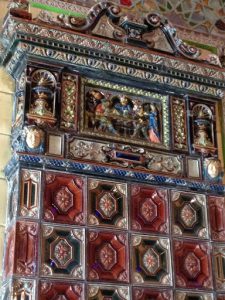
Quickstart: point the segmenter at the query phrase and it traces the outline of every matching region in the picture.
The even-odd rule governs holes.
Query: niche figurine
[[[36,70],[32,76],[32,83],[31,100],[29,110],[27,117],[29,121],[33,121],[37,124],[44,125],[44,124],[53,125],[56,123],[55,112],[55,79],[53,75],[49,72],[44,70]]]
[[[213,115],[211,109],[207,106],[203,104],[198,104],[193,107],[193,136],[194,134],[193,141],[193,146],[196,151],[207,154],[212,152],[212,153],[216,151],[214,140]]]

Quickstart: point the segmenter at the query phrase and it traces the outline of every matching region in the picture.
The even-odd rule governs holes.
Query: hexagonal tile
[[[184,269],[188,278],[190,278],[191,280],[195,279],[200,273],[201,271],[201,262],[199,258],[192,252],[190,252],[185,256],[184,261]]]
[[[72,261],[73,257],[73,251],[72,247],[68,241],[64,238],[58,238],[50,244],[51,259],[52,259],[56,266],[64,268],[65,267]]]
[[[146,268],[146,269],[150,275],[155,275],[159,270],[161,266],[160,263],[160,257],[158,253],[152,248],[148,248],[146,252],[144,253],[143,258],[143,260],[140,256],[139,258],[142,263],[144,268]]]
[[[103,219],[111,219],[117,213],[118,209],[117,201],[114,197],[112,193],[108,192],[104,192],[98,196],[97,197],[96,205],[96,209],[100,214]]]
[[[184,226],[189,227],[193,227],[194,225],[197,221],[197,213],[194,207],[192,207],[191,203],[185,203],[181,208],[180,212],[180,216],[182,223],[183,221]]]
[[[110,243],[106,243],[106,244],[99,248],[98,252],[99,254],[99,261],[104,269],[107,271],[111,270],[115,265],[117,262],[117,253],[116,251]]]
[[[69,209],[73,207],[74,203],[73,195],[72,191],[71,193],[67,186],[62,186],[54,193],[54,197],[53,204],[54,205],[63,213],[67,213]]]
[[[152,223],[157,217],[157,206],[153,200],[154,199],[149,198],[145,198],[140,204],[140,215],[143,219],[144,222],[148,224],[148,223]]]

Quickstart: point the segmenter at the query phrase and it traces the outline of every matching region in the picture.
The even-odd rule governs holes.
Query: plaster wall
[[[10,146],[10,140],[11,124],[13,100],[14,84],[13,80],[8,76],[3,68],[0,68],[0,284],[1,286],[2,272],[2,266],[3,250],[5,227],[6,220],[7,200],[7,183],[4,174],[3,170],[11,155]],[[7,11],[8,0],[0,0],[0,24]]]

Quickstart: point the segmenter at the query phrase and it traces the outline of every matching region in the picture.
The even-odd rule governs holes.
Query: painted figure
[[[119,103],[115,104],[114,109],[115,107],[116,113],[117,111],[120,115],[127,116],[132,113],[132,108],[129,102],[129,98],[126,96],[122,96]]]
[[[133,122],[134,132],[132,136],[132,137],[136,137],[140,138],[141,137],[141,133],[148,141],[148,114],[149,113],[145,112],[143,105],[134,105],[134,117],[138,119]]]
[[[113,126],[113,125],[110,118],[110,114],[112,114],[112,110],[110,107],[110,101],[107,99],[103,98],[101,101],[101,103],[97,105],[95,112],[95,121],[96,119],[99,123],[98,126],[98,130],[103,131],[103,132],[108,130],[110,132],[114,134],[117,134],[117,132]]]
[[[149,114],[149,121],[148,130],[149,140],[154,143],[160,143],[160,138],[158,124],[158,112],[156,107],[155,104],[151,104],[150,106],[151,110]]]

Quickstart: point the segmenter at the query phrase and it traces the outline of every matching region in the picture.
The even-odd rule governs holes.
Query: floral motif
[[[199,258],[192,252],[190,253],[188,253],[188,254],[184,260],[184,267],[186,271],[188,276],[192,279],[195,279],[200,272],[201,271],[201,267]]]
[[[64,267],[69,263],[72,258],[72,248],[70,244],[64,239],[60,239],[55,246],[53,251],[53,259],[56,258],[57,260],[57,264],[58,262],[60,263],[60,267]]]
[[[112,268],[117,262],[117,256],[115,248],[114,250],[110,243],[107,243],[100,249],[99,254],[99,260],[104,269],[108,271],[112,269]]]
[[[121,240],[118,235],[112,233],[108,231],[89,231],[89,235],[87,247],[88,273],[88,279],[92,281],[98,281],[123,282],[129,282],[128,254],[127,241],[127,234],[123,241],[126,240],[125,245]],[[92,238],[93,235],[96,238]]]
[[[184,149],[182,150],[187,150],[187,139],[186,132],[187,134],[186,123],[185,115],[186,117],[185,110],[185,101],[183,100],[177,99],[173,99],[172,104],[173,121],[174,135],[174,147],[179,150]]]
[[[126,184],[121,184],[112,181],[96,180],[93,179],[89,181],[88,190],[89,188],[88,199],[88,224],[92,226],[100,226],[102,225],[112,227],[123,228],[127,228],[128,222],[126,196]]]
[[[133,235],[132,238],[132,274],[133,282],[136,283],[152,284],[169,285],[171,284],[171,278],[170,274],[171,270],[170,256],[169,243],[168,239],[145,236],[137,235]]]
[[[173,218],[172,216],[173,224],[173,234],[181,236],[194,236],[199,238],[204,239],[208,237],[207,214],[206,209],[207,207],[206,202],[206,196],[199,194],[188,193],[184,192],[172,191],[172,210]]]
[[[140,210],[141,215],[144,219],[146,221],[149,223],[153,222],[153,221],[157,216],[157,207],[153,200],[151,198],[147,198],[141,205]]]
[[[191,204],[185,204],[181,210],[180,214],[181,216],[181,218],[184,223],[187,227],[192,227],[197,220],[196,210],[192,208]]]
[[[63,74],[62,87],[62,99],[61,104],[62,102],[61,119],[61,128],[68,129],[74,129],[76,125],[76,107],[77,87],[77,76],[75,76],[71,74]]]
[[[110,193],[106,193],[100,198],[99,202],[99,206],[100,210],[101,213],[104,218],[111,218],[116,212],[116,200]]]
[[[154,275],[160,266],[160,262],[158,254],[151,248],[149,248],[146,252],[143,257],[143,264],[148,271],[151,275]]]
[[[211,253],[211,245],[208,243],[200,243],[191,241],[187,241],[175,240],[173,245],[174,253],[174,268],[176,276],[176,287],[183,288],[200,289],[202,288],[207,289],[212,289],[213,285],[212,278]]]
[[[55,196],[54,203],[61,212],[66,213],[72,206],[73,208],[73,195],[69,190],[67,187],[63,186],[55,193]]]

